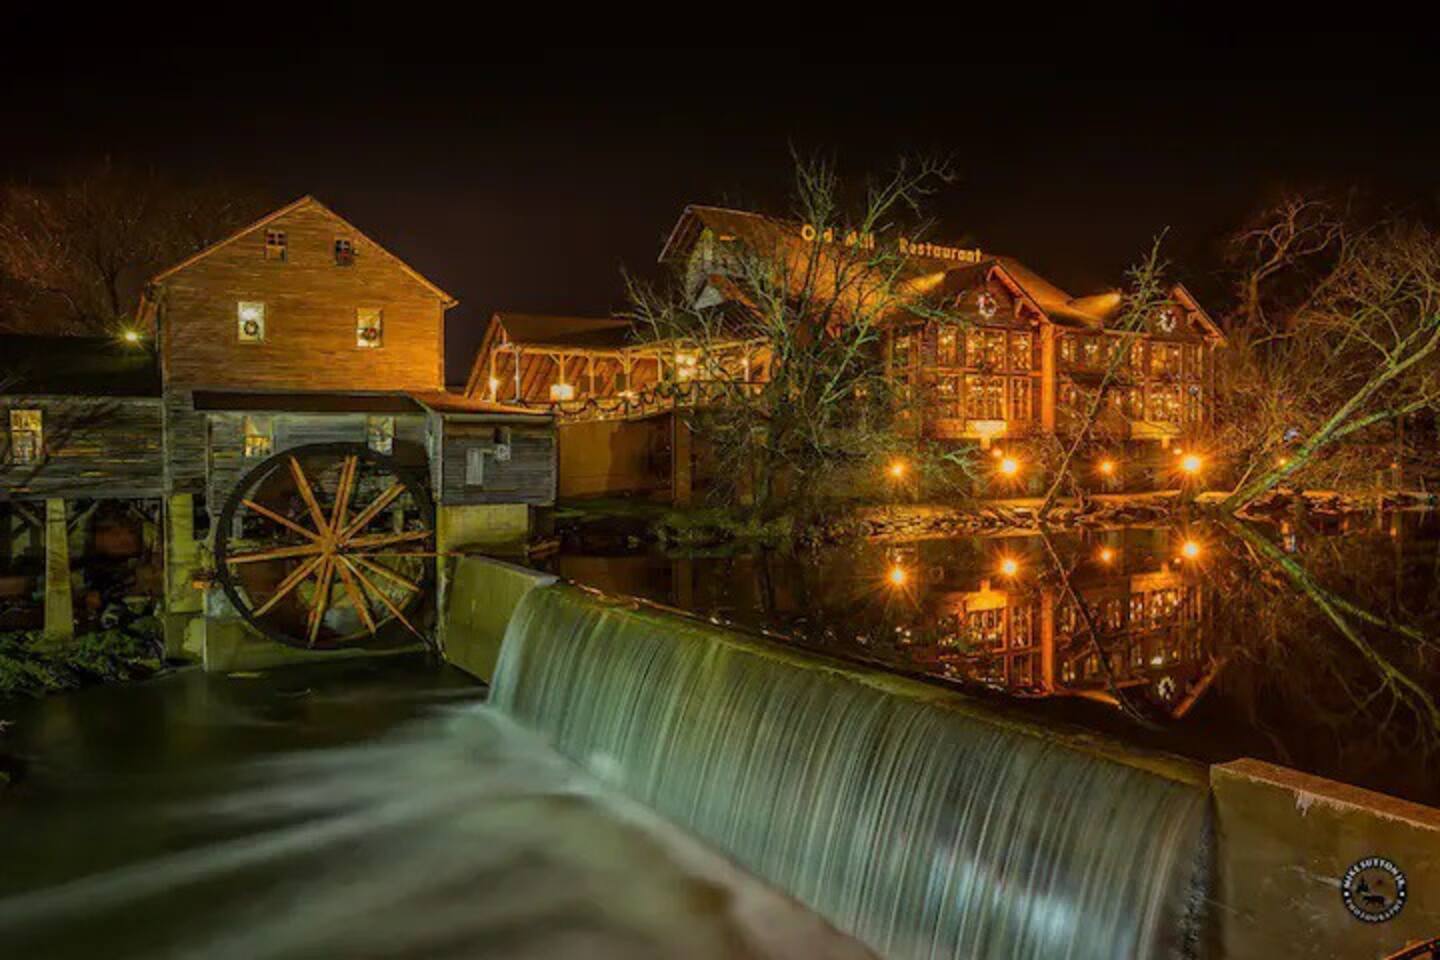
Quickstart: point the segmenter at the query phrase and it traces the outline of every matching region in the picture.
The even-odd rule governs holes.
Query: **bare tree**
[[[1273,324],[1281,324],[1296,311],[1298,297],[1302,302],[1317,277],[1325,275],[1344,249],[1347,236],[1346,209],[1330,200],[1289,193],[1258,213],[1231,238],[1227,255],[1236,273],[1237,318],[1248,330],[1271,329]]]
[[[1223,506],[1232,513],[1333,456],[1392,439],[1387,432],[1410,415],[1440,405],[1440,237],[1422,226],[1394,223],[1345,240],[1335,264],[1279,332],[1257,336],[1252,331],[1228,361],[1217,390],[1224,407],[1218,415],[1228,455],[1249,463]]]
[[[52,185],[8,184],[0,189],[0,268],[11,324],[29,332],[70,333],[108,333],[127,323],[143,283],[157,270],[221,238],[260,213],[264,205],[258,196],[218,184],[192,185],[174,182],[153,172],[131,169],[106,160]]]
[[[927,316],[940,310],[927,304],[903,247],[888,241],[902,216],[919,220],[922,199],[951,175],[947,164],[933,161],[902,162],[888,178],[869,184],[864,200],[848,210],[834,166],[822,161],[798,161],[792,222],[758,218],[744,236],[716,239],[702,278],[719,296],[698,295],[692,272],[683,271],[661,288],[629,280],[633,316],[652,342],[663,345],[694,366],[692,380],[708,401],[689,409],[690,423],[714,448],[720,472],[741,500],[751,497],[764,514],[805,500],[822,474],[902,446],[915,432],[895,431],[897,386],[887,374],[881,348],[883,327],[900,316]]]

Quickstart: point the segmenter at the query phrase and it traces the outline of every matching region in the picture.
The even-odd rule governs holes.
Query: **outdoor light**
[[[1289,456],[1282,455],[1277,458],[1277,465],[1282,467],[1288,465],[1289,461]]]
[[[1018,473],[1020,466],[1018,461],[1012,457],[1006,456],[1001,459],[999,465],[999,470],[1002,475],[1009,477],[1013,477]]]
[[[1188,539],[1182,544],[1181,551],[1182,555],[1188,559],[1193,559],[1199,556],[1200,552],[1200,546],[1194,539]]]
[[[897,564],[891,567],[887,574],[887,579],[890,584],[897,587],[902,586],[907,582],[908,576],[907,572],[904,567]]]
[[[1183,456],[1180,465],[1182,470],[1188,474],[1194,474],[1199,472],[1203,464],[1202,458],[1196,454],[1192,453]]]
[[[1002,559],[1000,566],[1000,572],[1007,577],[1013,577],[1019,572],[1019,563],[1013,558],[1007,557]]]
[[[563,383],[554,383],[550,389],[550,399],[557,402],[573,400],[575,395],[575,389],[573,384]]]
[[[897,459],[891,462],[888,466],[886,471],[889,477],[894,480],[899,480],[903,478],[908,470],[905,461]]]
[[[1099,471],[1102,475],[1109,476],[1113,475],[1117,466],[1114,461],[1110,459],[1103,459],[1098,466]]]
[[[1114,550],[1109,546],[1101,548],[1098,554],[1098,559],[1103,563],[1107,564],[1113,561],[1114,557]]]
[[[122,335],[124,341],[130,344],[138,344],[141,339],[139,332],[132,329],[130,330],[126,330]]]

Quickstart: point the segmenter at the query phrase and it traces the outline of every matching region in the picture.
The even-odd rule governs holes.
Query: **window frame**
[[[237,342],[242,344],[267,342],[267,307],[264,301],[241,301],[236,301],[237,333]],[[258,326],[258,332],[253,336],[247,335],[245,328],[246,323],[254,321]],[[247,317],[247,310],[258,310],[258,316]]]
[[[373,350],[384,348],[384,309],[380,307],[355,307],[355,322],[356,344],[357,349]],[[373,340],[367,340],[364,335],[368,329],[372,329],[376,332]],[[373,319],[373,326],[367,325],[367,314]]]
[[[8,422],[8,429],[10,452],[10,463],[17,465],[31,465],[41,462],[44,457],[44,425],[43,408],[17,407],[9,409]],[[22,436],[29,438],[23,446],[19,440]],[[33,426],[24,425],[33,415]],[[26,451],[26,455],[22,457],[19,453],[22,449]]]

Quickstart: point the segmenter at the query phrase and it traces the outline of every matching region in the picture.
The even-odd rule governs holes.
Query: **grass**
[[[109,630],[81,635],[67,643],[44,643],[37,632],[0,633],[0,699],[21,696],[38,696],[77,688],[95,683],[132,680],[151,675],[161,667],[156,641],[158,623],[143,620],[134,622],[127,630]]]

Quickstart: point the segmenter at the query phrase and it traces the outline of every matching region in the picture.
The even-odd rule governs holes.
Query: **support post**
[[[165,595],[164,633],[167,654],[177,655],[183,650],[188,623],[203,611],[203,595],[193,586],[200,567],[200,547],[194,537],[194,503],[193,494],[172,494],[164,501]]]
[[[66,501],[58,498],[46,500],[45,533],[45,558],[44,640],[54,643],[66,643],[74,639],[74,608],[71,582]]]
[[[688,506],[692,503],[693,491],[693,432],[675,409],[672,413],[672,464],[672,499],[675,506]]]

